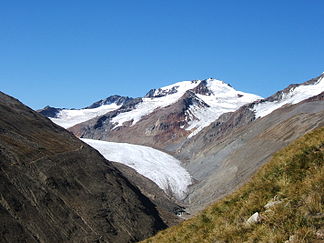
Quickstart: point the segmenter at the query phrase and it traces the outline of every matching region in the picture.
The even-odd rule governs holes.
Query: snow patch
[[[181,162],[173,157],[165,153],[150,147],[131,144],[110,142],[88,139],[80,139],[99,151],[106,159],[124,164],[134,169],[142,175],[150,179],[154,182],[167,193],[171,192],[179,200],[186,198],[188,186],[192,183],[190,175],[181,165]]]
[[[275,110],[287,104],[296,104],[304,100],[317,95],[323,92],[324,90],[324,78],[320,78],[315,84],[303,85],[298,86],[293,89],[289,92],[285,94],[283,94],[283,96],[280,100],[272,102],[267,102],[256,104],[253,109],[255,113],[256,118],[263,117],[269,114]]]

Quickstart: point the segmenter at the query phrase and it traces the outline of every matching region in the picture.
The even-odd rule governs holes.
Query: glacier
[[[174,196],[176,199],[181,200],[187,196],[188,186],[192,184],[192,180],[190,174],[181,166],[181,162],[170,155],[150,147],[125,143],[108,142],[99,140],[88,139],[82,138],[81,140],[97,150],[108,160],[124,164],[136,170],[140,174],[148,178],[154,182],[168,194]]]

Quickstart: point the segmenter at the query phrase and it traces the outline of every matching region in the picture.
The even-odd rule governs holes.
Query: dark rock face
[[[133,169],[123,164],[119,163],[113,162],[114,166],[123,173],[123,174],[130,182],[138,187],[143,194],[147,197],[156,205],[160,215],[163,220],[168,226],[172,226],[180,222],[182,220],[175,215],[179,211],[186,210],[182,205],[173,198],[169,196],[151,180],[143,176],[138,173]]]
[[[178,92],[178,86],[175,86],[173,87],[169,90],[162,90],[161,88],[157,89],[152,89],[143,97],[147,98],[162,97],[168,95],[173,94]]]
[[[192,90],[194,93],[204,95],[212,95],[212,91],[208,89],[207,85],[207,81],[205,80],[204,80],[200,82],[200,84],[193,89]]]
[[[133,98],[116,95],[112,95],[114,96],[109,96],[108,98],[98,101],[87,107],[85,107],[89,109],[94,108],[96,108],[103,105],[107,105],[115,103],[117,105],[121,105],[130,101],[134,99]]]
[[[155,94],[156,89],[152,89],[143,97],[146,98],[153,98],[154,96],[154,92]]]
[[[70,133],[25,106],[18,101],[0,92],[0,223],[1,227],[0,238],[6,242],[32,242],[36,241],[45,242],[133,242],[145,239],[166,226],[159,216],[154,204],[124,177],[110,162],[106,160],[96,151],[75,137]]]
[[[49,106],[47,106],[42,109],[36,111],[38,112],[44,116],[46,117],[55,118],[57,115],[62,109]]]

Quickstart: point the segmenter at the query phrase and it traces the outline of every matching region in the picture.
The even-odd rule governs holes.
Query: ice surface
[[[255,113],[256,118],[261,117],[263,117],[269,114],[275,110],[287,104],[295,104],[300,102],[304,100],[317,95],[324,91],[324,78],[320,78],[315,84],[306,85],[302,85],[298,86],[290,91],[289,93],[285,94],[284,95],[279,101],[269,102],[260,103],[254,106],[253,111],[254,109]]]
[[[123,143],[118,143],[87,139],[82,139],[82,140],[100,152],[106,159],[124,164],[134,169],[139,173],[155,182],[161,189],[168,193],[171,191],[174,196],[178,199],[184,199],[187,194],[187,189],[191,182],[191,178],[188,172],[181,166],[180,161],[165,153],[150,147]]]
[[[81,109],[71,110],[65,109],[60,111],[57,117],[58,118],[50,118],[53,122],[65,128],[68,128],[80,123],[91,119],[95,117],[103,115],[111,111],[118,109],[120,106],[116,105],[115,103],[107,105],[103,105],[99,107],[91,109]]]

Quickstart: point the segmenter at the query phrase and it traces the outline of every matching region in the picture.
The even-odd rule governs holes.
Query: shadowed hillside
[[[160,218],[154,204],[147,198],[120,173],[110,162],[106,160],[96,151],[75,137],[70,133],[22,104],[17,100],[0,92],[0,230],[0,242],[64,242],[68,241],[79,242],[132,242],[144,239],[166,226]]]

